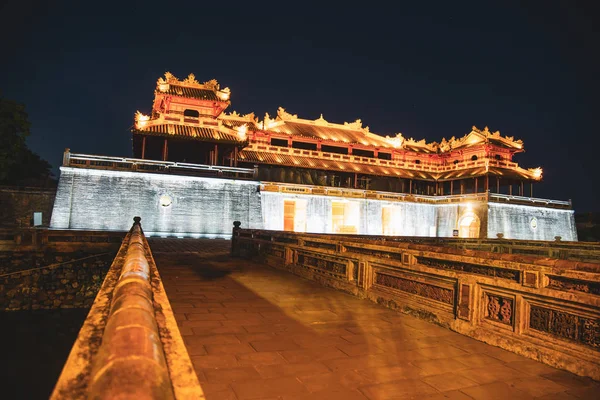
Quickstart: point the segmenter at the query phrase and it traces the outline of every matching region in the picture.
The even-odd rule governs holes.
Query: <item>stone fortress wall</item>
[[[477,221],[471,237],[494,238],[500,233],[507,239],[552,240],[557,236],[566,241],[577,241],[573,210],[547,207],[496,203],[478,198],[446,204],[433,204],[414,199],[410,201],[392,201],[368,198],[351,198],[336,196],[261,191],[261,182],[253,181],[111,170],[61,167],[61,174],[50,227],[58,229],[109,230],[126,230],[129,217],[142,216],[146,233],[174,236],[230,236],[231,221],[237,220],[250,229],[284,230],[285,201],[303,203],[304,222],[300,230],[316,233],[334,233],[332,211],[334,204],[346,208],[346,223],[355,230],[340,232],[360,234],[439,237],[452,237],[466,221]],[[390,221],[385,228],[382,220],[384,212],[388,212]],[[460,230],[461,237],[469,232]]]

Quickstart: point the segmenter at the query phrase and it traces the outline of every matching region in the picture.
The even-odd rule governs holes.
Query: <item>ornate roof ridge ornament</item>
[[[234,109],[231,113],[227,114],[228,113],[224,113],[218,118],[227,119],[233,119],[255,123],[258,123],[258,119],[253,112],[247,114],[243,114],[237,113]]]
[[[391,145],[395,148],[399,149],[403,147],[403,146],[405,139],[402,134],[403,133],[397,133],[396,136],[392,137],[388,135],[387,135],[383,138]]]
[[[159,77],[157,81],[157,85],[159,86],[159,90],[164,92],[168,90],[168,85],[173,85],[190,87],[204,89],[219,91],[225,93],[230,94],[230,89],[228,88],[221,90],[217,80],[213,79],[203,83],[200,83],[192,72],[185,79],[181,80],[171,73],[167,71],[164,75],[164,77]]]
[[[279,107],[277,111],[277,117],[282,120],[287,121],[292,120],[296,120],[298,119],[298,115],[296,114],[291,114],[285,111],[285,108],[281,107]]]
[[[140,130],[144,128],[148,125],[148,123],[150,120],[150,116],[142,113],[138,110],[135,114],[135,128]]]
[[[540,167],[536,167],[538,168],[528,168],[527,170],[532,174],[533,178],[537,180],[541,180],[543,175],[543,169]]]
[[[343,125],[348,128],[350,129],[361,130],[363,129],[361,119],[358,119],[353,122],[344,122]]]
[[[328,125],[328,121],[325,120],[322,113],[321,115],[320,113],[320,117],[313,122],[317,125],[320,125],[324,126]]]
[[[514,147],[519,149],[523,149],[523,142],[521,139],[515,140],[514,136],[502,136],[499,130],[495,131],[496,132],[491,132],[487,126],[480,130],[476,126],[472,126],[472,132],[479,134],[487,140],[491,137],[502,142],[503,143],[509,146]],[[468,134],[459,140],[464,142],[466,138],[470,134]]]

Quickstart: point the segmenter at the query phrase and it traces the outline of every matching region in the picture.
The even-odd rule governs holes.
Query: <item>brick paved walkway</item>
[[[208,400],[219,399],[403,399],[407,398],[432,399],[590,399],[600,397],[600,384],[482,343],[429,323],[380,307],[375,304],[259,264],[229,258],[230,241],[221,240],[152,239],[150,243],[163,281],[198,376]]]

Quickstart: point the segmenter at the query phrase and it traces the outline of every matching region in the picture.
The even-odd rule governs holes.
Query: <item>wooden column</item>
[[[478,178],[476,177],[474,178],[475,182],[475,187],[474,192],[477,193],[478,193]]]
[[[513,196],[512,195],[512,186],[513,188],[512,182],[509,186],[509,195]]]
[[[409,180],[409,194],[412,194],[412,180],[413,179]]]
[[[356,190],[358,187],[358,180],[357,173],[354,173],[354,186],[353,186]]]
[[[218,165],[218,146],[219,145],[215,144],[214,149],[214,165]]]
[[[461,195],[464,194],[464,181],[462,180],[459,181],[460,185],[460,193]]]
[[[496,193],[500,193],[500,180],[499,176],[496,176]]]
[[[435,195],[439,195],[439,186],[437,180],[435,183]]]
[[[145,157],[146,142],[146,138],[145,134],[142,138],[142,145],[141,158],[144,159]]]
[[[168,139],[164,139],[163,147],[162,158],[163,161],[167,161],[168,155]]]
[[[450,195],[453,195],[453,180],[451,180],[450,183]]]
[[[520,191],[519,195],[524,197],[524,183],[522,180],[520,183]]]
[[[489,190],[489,176],[490,175],[486,174],[485,185],[485,192],[488,192]]]

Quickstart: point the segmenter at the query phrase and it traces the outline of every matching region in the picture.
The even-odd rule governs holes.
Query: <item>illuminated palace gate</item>
[[[52,223],[52,227],[93,229],[127,229],[118,225],[116,214],[123,216],[146,215],[144,226],[150,231],[199,234],[228,234],[232,219],[241,220],[245,227],[305,232],[432,236],[493,237],[500,233],[509,238],[552,240],[559,235],[564,240],[577,240],[571,202],[535,199],[532,185],[542,179],[542,168],[523,168],[513,161],[514,155],[524,151],[523,142],[490,130],[473,127],[464,137],[430,143],[401,136],[373,134],[360,120],[339,124],[326,121],[322,116],[315,120],[302,119],[279,108],[274,119],[267,114],[261,121],[253,114],[224,113],[230,104],[231,90],[220,87],[216,80],[200,83],[192,73],[182,81],[168,72],[156,82],[151,113],[147,115],[137,111],[133,131],[133,159],[65,154]]]

